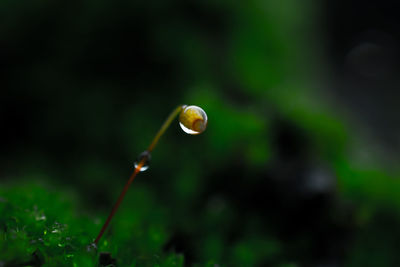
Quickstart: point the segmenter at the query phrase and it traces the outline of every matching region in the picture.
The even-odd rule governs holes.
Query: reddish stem
[[[124,187],[114,206],[107,219],[94,242],[97,246],[98,243],[105,231],[114,215],[118,209],[130,185],[133,181],[136,176],[140,171],[147,159],[147,157],[144,157],[139,163],[132,174],[127,182]]]
[[[118,209],[130,185],[133,181],[136,176],[140,171],[149,158],[149,156],[161,137],[167,129],[173,120],[181,111],[184,107],[184,105],[180,105],[174,109],[174,110],[168,117],[160,129],[157,133],[152,142],[146,151],[149,154],[146,156],[139,162],[122,191],[107,219],[94,242],[96,246],[103,235],[109,224],[114,215]]]

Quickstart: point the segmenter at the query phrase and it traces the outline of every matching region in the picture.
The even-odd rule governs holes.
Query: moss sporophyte
[[[111,211],[94,242],[89,246],[92,248],[96,248],[99,241],[103,235],[109,224],[119,207],[129,187],[139,172],[144,171],[148,169],[151,153],[157,144],[159,140],[175,118],[179,115],[179,124],[184,132],[193,135],[202,133],[207,128],[208,119],[204,110],[197,106],[191,105],[192,106],[180,105],[174,109],[165,121],[149,146],[145,151],[140,154],[134,166],[135,168],[132,174],[125,185],[123,189]]]

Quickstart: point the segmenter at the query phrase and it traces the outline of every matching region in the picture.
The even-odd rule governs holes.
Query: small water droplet
[[[86,247],[87,252],[92,253],[97,253],[97,245],[94,243],[92,243]]]
[[[134,167],[137,168],[139,164],[142,160],[146,160],[145,161],[143,165],[140,170],[142,172],[148,169],[149,168],[149,164],[151,159],[151,157],[150,153],[146,150],[147,151],[142,152],[138,157],[134,164]]]
[[[204,110],[197,106],[191,105],[193,106],[184,106],[183,109],[180,114],[179,119],[179,123],[184,132],[194,135],[204,132],[207,126],[208,120],[207,115]]]
[[[35,218],[37,221],[45,221],[46,220],[46,216],[44,215],[36,215]]]

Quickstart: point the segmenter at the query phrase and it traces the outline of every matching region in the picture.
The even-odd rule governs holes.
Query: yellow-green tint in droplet
[[[206,128],[207,127],[208,119],[206,114],[204,110],[197,106],[186,106],[181,112],[179,117],[179,121],[180,125],[183,130],[184,131],[189,134],[193,134],[193,135],[202,133]]]

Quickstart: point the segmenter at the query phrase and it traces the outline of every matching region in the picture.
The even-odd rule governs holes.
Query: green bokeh
[[[153,153],[150,169],[137,177],[109,229],[99,244],[99,252],[109,252],[119,266],[289,266],[308,266],[317,262],[313,249],[318,243],[312,230],[283,237],[286,227],[279,219],[287,217],[286,210],[275,214],[272,206],[290,202],[291,186],[275,177],[274,172],[281,163],[276,137],[280,123],[289,125],[302,144],[301,163],[324,165],[335,179],[329,196],[333,199],[320,222],[351,232],[341,263],[345,266],[393,266],[399,259],[396,247],[400,234],[397,230],[400,213],[400,175],[398,170],[388,170],[377,156],[372,158],[373,164],[363,162],[353,153],[368,143],[363,136],[317,87],[324,65],[315,40],[309,38],[317,31],[313,27],[319,5],[311,1],[252,1],[241,3],[226,1],[194,1],[189,4],[179,1],[134,2],[120,1],[85,1],[68,5],[46,1],[33,1],[28,4],[17,4],[13,1],[2,1],[0,5],[1,22],[0,31],[15,62],[7,77],[7,100],[18,107],[29,106],[22,111],[27,127],[26,134],[13,141],[11,150],[1,158],[2,182],[0,189],[0,266],[33,262],[47,266],[94,266],[99,263],[96,252],[87,251],[132,170],[135,157],[145,149],[169,112],[177,105],[183,103],[199,105],[208,113],[209,123],[205,133],[198,136],[186,136],[175,121]],[[284,185],[281,202],[269,204],[263,208],[246,206],[248,199],[242,200],[265,182]]]

